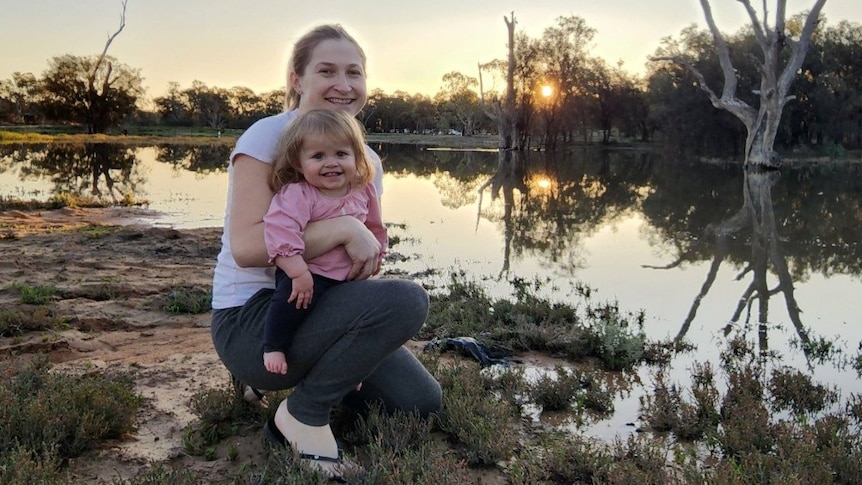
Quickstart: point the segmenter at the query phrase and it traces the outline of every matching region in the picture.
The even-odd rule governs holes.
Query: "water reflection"
[[[525,182],[526,175],[525,163],[520,152],[501,148],[498,153],[498,161],[496,169],[489,179],[478,188],[479,197],[477,212],[476,228],[478,229],[482,213],[482,199],[485,189],[489,189],[492,200],[497,199],[502,192],[504,210],[502,215],[504,248],[503,263],[499,276],[505,276],[509,274],[512,242],[514,233],[514,227],[512,223],[514,207],[516,203],[515,190],[526,197],[530,193]]]
[[[80,196],[87,195],[108,199],[115,203],[123,198],[125,194],[135,194],[139,185],[147,181],[136,170],[136,149],[120,145],[99,143],[87,143],[79,145],[43,145],[35,149],[31,147],[24,149],[19,146],[3,146],[0,152],[0,167],[5,171],[17,167],[22,178],[39,178],[52,185],[47,190],[52,195],[67,193]]]
[[[808,333],[800,319],[801,312],[794,296],[794,287],[776,223],[772,194],[772,189],[781,178],[778,172],[745,171],[743,175],[743,203],[737,212],[720,222],[708,224],[698,242],[702,245],[712,245],[714,254],[706,276],[675,339],[679,342],[686,336],[695,318],[701,302],[711,289],[722,263],[728,255],[731,239],[747,239],[752,251],[746,265],[735,278],[738,282],[750,274],[751,282],[739,298],[734,312],[723,331],[727,336],[739,323],[742,313],[746,313],[744,327],[749,328],[752,306],[757,303],[758,344],[761,352],[769,350],[767,337],[769,302],[771,297],[777,294],[783,294],[790,320],[807,350],[809,341]],[[767,283],[769,265],[779,280],[777,286],[770,289]],[[665,270],[677,267],[685,260],[683,256],[676,261],[662,267],[644,265],[652,268]]]
[[[168,164],[178,169],[182,169],[204,175],[226,171],[226,166],[232,147],[224,145],[196,145],[192,146],[186,145],[165,144],[157,147],[156,160]]]
[[[538,274],[561,280],[581,280],[598,286],[633,311],[642,310],[669,325],[651,327],[652,336],[672,328],[670,337],[697,339],[696,320],[711,319],[706,331],[758,325],[762,349],[768,348],[764,331],[786,319],[799,340],[807,341],[813,333],[857,318],[849,313],[862,267],[862,167],[855,165],[812,166],[767,174],[744,174],[740,167],[702,164],[684,160],[665,161],[650,153],[582,150],[566,154],[530,154],[522,160],[493,152],[434,150],[412,146],[378,145],[386,170],[385,209],[392,223],[405,223],[422,261],[416,270],[460,268],[478,277],[493,274],[495,279]],[[105,144],[72,145],[0,145],[0,196],[19,195],[36,190],[46,198],[61,192],[118,199],[127,195],[151,200],[151,208],[161,212],[156,222],[181,227],[221,224],[224,204],[228,147],[169,145],[145,147]],[[746,285],[740,289],[719,278],[719,268],[733,270]],[[855,279],[850,288],[824,290],[836,276]],[[798,302],[799,285],[819,296],[805,300],[805,323]],[[780,295],[788,317],[769,311],[769,301]],[[851,303],[824,309],[826,296]],[[707,305],[707,296],[719,302]]]

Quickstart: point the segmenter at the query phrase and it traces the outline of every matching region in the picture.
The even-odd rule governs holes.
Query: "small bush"
[[[570,409],[572,404],[580,394],[583,386],[579,373],[557,364],[553,373],[544,373],[529,386],[528,392],[532,401],[546,411],[558,411]]]
[[[189,454],[197,456],[206,456],[212,454],[220,441],[229,436],[235,434],[237,426],[242,423],[253,423],[257,427],[262,421],[262,411],[251,406],[243,399],[241,391],[232,386],[231,387],[204,390],[192,396],[190,403],[191,410],[200,420],[196,422],[189,423],[183,431],[183,441],[184,447]]]
[[[784,368],[773,370],[769,383],[768,388],[772,398],[772,404],[775,410],[790,410],[797,415],[812,414],[823,410],[826,406],[837,402],[838,397],[837,392],[828,390],[825,386],[813,383],[811,377],[795,369]]]
[[[61,462],[54,448],[46,449],[37,454],[23,446],[15,446],[14,448],[0,452],[0,484],[7,485],[30,485],[34,484],[47,485],[61,485],[69,483],[66,473],[61,470]]]
[[[189,469],[183,468],[171,470],[162,465],[158,465],[147,470],[130,480],[115,480],[112,485],[196,485],[200,483],[193,471]]]
[[[20,301],[26,304],[43,305],[49,302],[57,292],[56,288],[50,285],[32,286],[16,282],[9,285],[10,288],[17,290],[20,294]]]
[[[0,310],[0,337],[18,337],[30,332],[55,329],[63,324],[64,320],[54,316],[53,312],[44,307],[36,307],[34,308],[27,308],[19,310],[15,309],[6,309]]]
[[[209,289],[205,290],[193,288],[176,288],[169,292],[164,308],[168,313],[177,314],[201,314],[211,311],[212,293]]]
[[[482,466],[495,464],[510,457],[518,442],[514,433],[520,419],[517,407],[497,399],[485,388],[484,382],[475,365],[463,363],[459,365],[444,366],[438,367],[436,376],[444,389],[444,408],[440,421],[440,428],[449,435],[451,440],[459,445],[460,453],[468,464]]]
[[[603,483],[602,478],[604,472],[613,462],[607,445],[579,436],[562,437],[558,437],[545,444],[547,451],[547,457],[544,464],[546,479],[553,483]]]
[[[74,457],[93,447],[98,440],[109,438],[118,438],[132,429],[135,415],[142,401],[141,397],[133,392],[134,385],[132,376],[127,374],[102,374],[77,376],[50,372],[47,359],[38,358],[26,363],[14,360],[3,362],[0,377],[3,381],[0,390],[0,454],[20,447],[42,456],[49,452],[55,452],[60,459]]]
[[[598,342],[597,349],[598,356],[608,370],[622,370],[631,368],[638,363],[643,355],[646,339],[642,331],[633,331],[629,316],[623,315],[616,304],[607,303],[590,309],[588,313],[592,321],[592,329]],[[642,323],[642,315],[635,318]]]

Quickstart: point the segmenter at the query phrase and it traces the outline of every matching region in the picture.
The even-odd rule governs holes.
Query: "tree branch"
[[[757,17],[757,13],[751,5],[749,0],[737,0],[745,7],[753,28],[755,36],[761,48],[765,50],[766,40],[764,28],[761,24]],[[764,10],[764,20],[767,13]]]
[[[109,36],[108,40],[107,40],[102,52],[97,59],[90,74],[88,81],[89,86],[92,90],[94,84],[96,75],[107,54],[108,49],[115,38],[121,33],[125,26],[125,16],[127,4],[127,0],[122,0],[122,10],[120,18],[120,25],[116,32]]]
[[[827,0],[817,0],[808,15],[799,38],[798,42],[789,42],[792,52],[791,57],[780,76],[778,83],[779,96],[782,102],[786,102],[787,92],[803,62],[809,46],[813,32],[819,21],[820,13],[826,1]]]
[[[713,36],[720,63],[724,76],[724,85],[722,91],[722,99],[727,100],[735,98],[737,83],[736,75],[731,60],[728,47],[714,20],[708,0],[700,0],[701,5],[705,15],[706,21]]]

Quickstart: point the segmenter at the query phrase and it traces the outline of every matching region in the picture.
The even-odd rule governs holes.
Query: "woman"
[[[329,425],[330,409],[341,402],[358,408],[381,402],[386,410],[417,411],[425,416],[441,409],[441,391],[438,383],[402,344],[414,336],[426,319],[429,304],[427,293],[416,283],[393,279],[368,279],[376,266],[381,244],[358,219],[347,216],[310,223],[303,235],[307,260],[343,245],[354,263],[347,278],[352,281],[330,289],[295,335],[286,357],[291,364],[286,375],[267,372],[263,362],[263,326],[274,285],[274,266],[269,266],[262,221],[274,194],[267,183],[278,138],[285,126],[302,113],[315,109],[339,110],[355,116],[366,103],[365,54],[355,40],[338,25],[324,25],[311,30],[296,42],[288,67],[288,111],[258,121],[241,136],[230,156],[228,199],[222,244],[214,275],[212,337],[218,354],[233,376],[255,389],[277,390],[295,388],[289,398],[280,403],[273,419],[264,428],[269,439],[292,446],[309,463],[337,478],[340,474],[339,449]],[[374,181],[378,194],[382,194],[382,169],[379,156],[367,148],[377,175]]]

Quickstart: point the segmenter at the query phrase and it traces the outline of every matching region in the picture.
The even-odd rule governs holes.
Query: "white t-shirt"
[[[228,169],[228,187],[223,234],[221,240],[222,246],[217,258],[213,281],[213,292],[212,309],[221,309],[241,306],[261,288],[275,288],[275,267],[241,267],[236,264],[231,252],[229,237],[230,223],[230,202],[233,196],[234,178],[234,169],[233,162],[238,155],[245,154],[268,164],[272,164],[275,147],[282,132],[288,124],[299,115],[293,110],[259,120],[241,135],[230,155],[230,161]],[[375,170],[374,184],[378,193],[382,195],[382,165],[380,157],[368,146],[366,150]],[[268,190],[265,186],[261,190]]]

